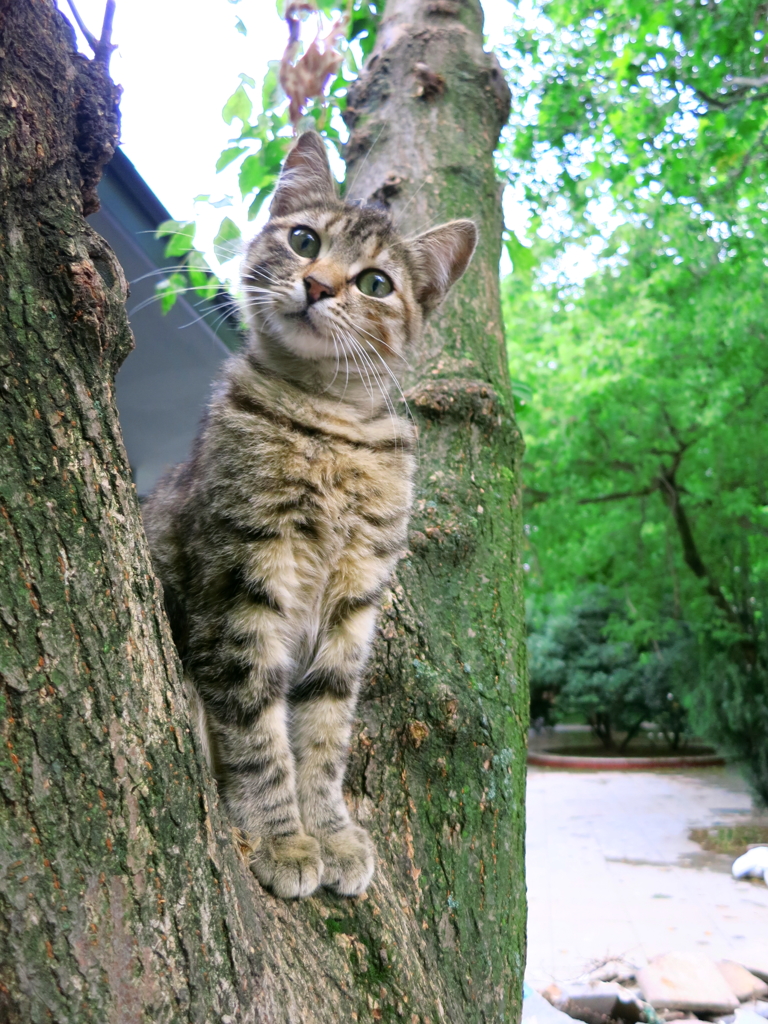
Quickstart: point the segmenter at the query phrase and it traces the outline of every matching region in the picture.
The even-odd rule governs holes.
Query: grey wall
[[[154,299],[156,282],[164,275],[156,272],[172,263],[163,256],[165,242],[153,238],[157,225],[170,216],[122,154],[109,166],[99,189],[103,208],[89,219],[91,224],[112,245],[131,287],[127,307],[137,346],[116,376],[116,397],[127,450],[139,495],[146,495],[166,468],[186,459],[212,385],[224,360],[241,341],[231,314],[224,303],[198,303],[193,292],[191,300],[181,299],[167,315],[162,316],[159,301]]]

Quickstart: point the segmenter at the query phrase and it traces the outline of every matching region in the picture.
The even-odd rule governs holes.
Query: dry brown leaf
[[[338,72],[343,56],[336,48],[337,42],[344,38],[344,28],[345,18],[341,17],[333,23],[326,35],[321,35],[322,27],[321,22],[315,37],[302,56],[296,59],[301,45],[301,15],[314,13],[319,15],[315,4],[306,0],[293,0],[286,9],[285,18],[289,28],[289,40],[281,61],[279,76],[280,84],[290,101],[289,114],[291,122],[295,127],[312,99],[323,96],[328,83]]]

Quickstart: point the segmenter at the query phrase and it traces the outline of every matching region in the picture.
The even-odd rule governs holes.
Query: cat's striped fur
[[[321,883],[350,896],[364,891],[374,873],[374,851],[367,833],[352,822],[341,791],[356,697],[368,655],[381,594],[405,541],[413,478],[415,436],[411,423],[395,415],[389,388],[425,316],[468,265],[476,234],[471,221],[453,222],[407,243],[399,239],[385,211],[346,204],[337,199],[321,139],[307,132],[291,151],[272,205],[270,222],[249,247],[242,278],[251,337],[243,352],[228,362],[188,462],[168,473],[144,507],[146,528],[174,634],[193,692],[210,761],[234,823],[249,835],[254,871],[261,882],[283,897],[307,896]],[[383,272],[394,287],[383,299],[363,294],[355,283],[368,267]],[[295,253],[288,236],[299,225],[315,233],[321,248],[311,260]]]

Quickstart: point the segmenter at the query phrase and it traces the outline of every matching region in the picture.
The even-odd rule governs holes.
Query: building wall
[[[165,242],[153,237],[158,224],[171,217],[120,151],[107,169],[99,190],[103,208],[89,219],[94,228],[110,243],[122,265],[130,286],[128,312],[137,347],[121,367],[116,380],[116,397],[128,454],[139,496],[147,495],[166,468],[186,459],[199,422],[205,410],[212,385],[225,359],[241,340],[233,317],[225,302],[201,302],[195,295],[178,301],[168,315],[162,315],[159,300],[155,298],[155,285],[173,264],[164,257]]]

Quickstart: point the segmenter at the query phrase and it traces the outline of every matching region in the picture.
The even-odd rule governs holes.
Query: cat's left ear
[[[330,168],[324,143],[319,134],[313,131],[307,131],[300,136],[285,160],[270,208],[270,216],[275,217],[287,216],[317,202],[325,202],[336,198],[336,187]]]
[[[478,233],[476,225],[470,220],[454,220],[430,230],[405,243],[413,258],[415,266],[415,283],[416,297],[427,314],[436,308],[450,289],[464,273],[469,263],[477,243]]]

